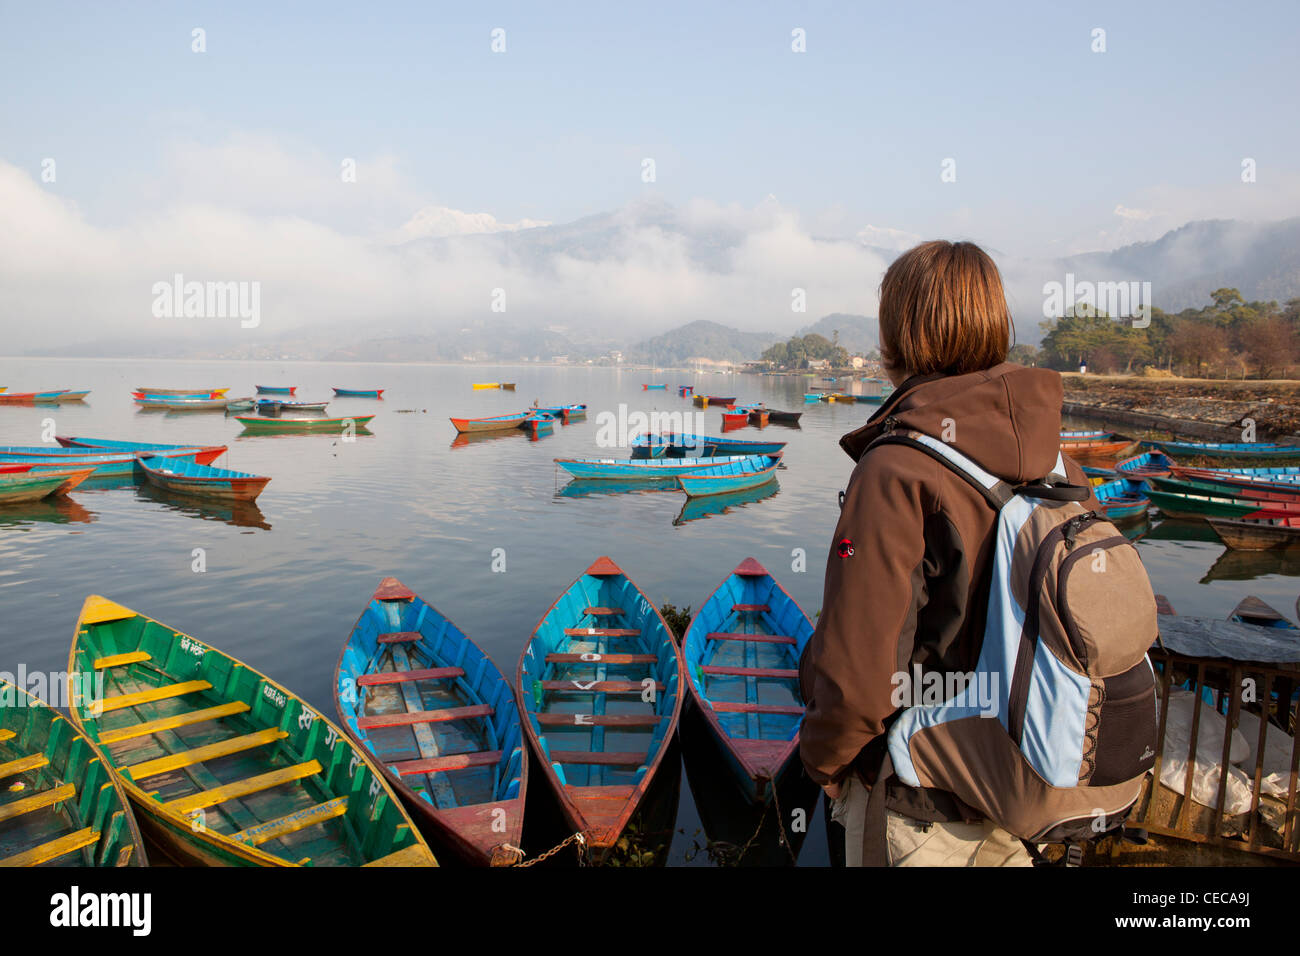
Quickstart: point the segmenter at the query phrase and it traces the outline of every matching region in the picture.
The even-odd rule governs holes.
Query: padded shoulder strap
[[[1064,462],[1059,452],[1053,473],[1039,481],[1017,486],[1013,486],[989,473],[950,445],[918,431],[906,429],[890,432],[877,438],[868,448],[885,443],[904,444],[921,451],[941,462],[962,477],[984,496],[996,510],[1000,510],[1017,494],[1052,500],[1087,500],[1088,489],[1070,484],[1065,474]]]

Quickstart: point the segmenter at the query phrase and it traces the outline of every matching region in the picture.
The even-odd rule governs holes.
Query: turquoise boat
[[[533,406],[534,411],[547,414],[567,424],[571,418],[585,417],[587,410],[587,404],[575,403],[575,404],[556,406]]]
[[[706,469],[720,464],[744,461],[746,456],[727,456],[723,457],[695,458],[614,459],[590,458],[556,458],[555,463],[576,478],[584,480],[636,480],[653,481],[700,469]]]
[[[58,443],[65,448],[95,448],[114,451],[151,452],[178,450],[199,447],[218,447],[213,446],[178,445],[174,444],[151,443],[82,437],[75,437],[55,436]],[[220,446],[224,452],[226,446]]]
[[[1150,506],[1150,500],[1147,495],[1134,490],[1133,486],[1123,479],[1119,479],[1098,485],[1092,489],[1108,518],[1121,520],[1145,516]]]
[[[362,390],[354,389],[349,389],[334,387],[332,390],[336,396],[343,397],[364,397],[369,398],[382,399],[382,395],[385,389]]]
[[[786,442],[774,442],[754,440],[740,440],[683,433],[666,433],[655,435],[642,433],[634,437],[631,443],[633,459],[668,457],[672,458],[770,454],[780,454],[786,446]]]
[[[817,393],[804,393],[804,399],[805,403],[813,404],[821,402],[821,396]]]
[[[437,610],[393,577],[383,579],[345,643],[335,672],[334,695],[341,722],[347,732],[389,771],[408,810],[427,827],[438,850],[446,849],[463,862],[482,866],[522,845],[528,764],[517,703],[511,686],[486,653]]]
[[[35,466],[90,467],[94,469],[94,478],[135,475],[140,452],[44,446],[7,446],[0,449],[0,463],[31,464]],[[225,451],[224,447],[199,448],[190,447],[156,452],[158,456],[178,461],[189,460],[199,464],[207,464]]]
[[[798,679],[798,661],[814,629],[806,614],[756,559],[747,557],[700,608],[683,638],[682,649],[689,703],[701,713],[731,773],[752,803],[770,800],[773,786],[788,772],[797,769],[798,733],[804,710]]]
[[[292,395],[296,393],[296,386],[274,386],[254,385],[258,394],[275,394]]]
[[[1145,452],[1117,462],[1114,468],[1115,473],[1126,477],[1137,478],[1164,477],[1168,476],[1174,464],[1173,460],[1160,452]]]
[[[167,491],[201,497],[235,501],[254,501],[272,479],[263,476],[204,465],[171,456],[140,456],[137,463],[150,484]]]
[[[584,852],[599,862],[609,855],[648,791],[677,731],[682,704],[680,651],[658,609],[609,557],[600,557],[564,592],[538,622],[519,659],[515,689],[525,732],[543,778],[553,792],[571,832],[583,833]]]
[[[1293,458],[1300,459],[1300,445],[1290,444],[1254,442],[1230,443],[1214,443],[1164,441],[1155,443],[1159,449],[1176,458],[1187,457],[1221,458],[1228,459],[1253,458]]]
[[[775,473],[782,459],[779,455],[754,455],[677,475],[678,486],[690,497],[719,494],[757,487],[775,479]]]
[[[1113,438],[1115,432],[1094,430],[1069,430],[1060,432],[1060,441],[1065,443],[1083,441],[1105,441]]]

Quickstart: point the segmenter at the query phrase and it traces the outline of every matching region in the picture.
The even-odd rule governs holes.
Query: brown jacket
[[[978,657],[985,616],[996,514],[984,497],[948,467],[915,448],[885,443],[864,454],[871,441],[895,428],[913,429],[948,442],[984,469],[1014,485],[1044,477],[1054,469],[1059,448],[1062,385],[1058,373],[1005,363],[985,371],[963,375],[915,377],[905,382],[864,426],[844,436],[839,443],[857,463],[850,479],[829,553],[821,614],[800,662],[800,685],[807,708],[800,731],[800,755],[810,775],[819,784],[842,780],[852,767],[871,785],[884,753],[884,733],[895,715],[892,676],[919,666],[923,672],[972,671]],[[974,815],[949,794],[912,791],[897,799],[892,785],[890,805],[921,819],[968,819]],[[1087,485],[1079,466],[1066,461],[1070,481]],[[1084,507],[1098,508],[1094,497]]]

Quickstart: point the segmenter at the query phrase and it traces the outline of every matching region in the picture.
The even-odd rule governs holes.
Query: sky
[[[0,321],[76,312],[91,327],[139,320],[143,287],[173,273],[270,282],[275,314],[290,323],[361,308],[408,319],[439,293],[449,322],[460,316],[459,294],[446,286],[464,280],[464,310],[487,300],[482,285],[522,288],[571,309],[592,297],[604,309],[668,288],[662,309],[717,308],[791,257],[816,257],[817,238],[897,249],[930,237],[975,239],[1002,257],[1051,257],[1151,240],[1194,218],[1277,219],[1300,214],[1299,3],[1256,3],[666,3],[0,3],[0,22]],[[566,260],[520,266],[501,245],[480,244],[418,267],[392,250],[417,238],[496,234],[622,212],[633,221],[646,203],[707,212],[738,244],[726,289],[708,289],[710,270],[652,229],[595,269]],[[870,312],[880,257],[839,250],[810,271],[843,270],[822,298],[825,310]],[[765,308],[766,300],[737,302],[730,319]],[[1244,159],[1253,160],[1256,182],[1242,183]],[[22,335],[41,339],[39,321]]]

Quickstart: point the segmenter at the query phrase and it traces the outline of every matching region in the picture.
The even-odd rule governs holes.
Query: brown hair
[[[1013,328],[998,269],[989,256],[974,243],[937,240],[921,244],[902,254],[888,267],[880,288],[879,317],[882,357],[887,367],[915,374],[960,374],[987,369],[1006,360]]]

